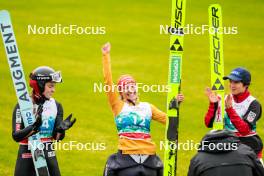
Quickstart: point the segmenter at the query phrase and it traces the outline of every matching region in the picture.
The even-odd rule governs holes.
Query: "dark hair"
[[[250,83],[246,83],[242,82],[243,86],[247,86],[247,89],[250,85]]]

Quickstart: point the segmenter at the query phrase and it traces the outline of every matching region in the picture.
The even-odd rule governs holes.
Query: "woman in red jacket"
[[[225,109],[224,124],[224,128],[236,134],[239,138],[241,142],[249,146],[253,149],[260,159],[262,158],[262,153],[263,145],[261,140],[256,131],[256,122],[261,118],[262,110],[261,104],[251,95],[249,91],[249,87],[251,82],[251,73],[244,68],[238,67],[231,72],[228,76],[223,77],[224,80],[229,80],[229,86],[231,93],[226,96],[225,101]],[[210,102],[209,108],[207,113],[205,117],[205,123],[207,127],[212,128],[213,124],[218,105],[218,98],[215,92],[212,92],[210,88],[207,88],[206,92]]]

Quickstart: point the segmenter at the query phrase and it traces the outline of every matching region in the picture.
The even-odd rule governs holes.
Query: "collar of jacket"
[[[250,96],[250,93],[247,88],[246,91],[237,95],[233,95],[233,98],[236,103],[240,103],[244,101],[244,100]]]

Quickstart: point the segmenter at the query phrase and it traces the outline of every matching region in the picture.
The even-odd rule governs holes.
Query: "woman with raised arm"
[[[132,76],[128,75],[123,75],[119,78],[116,91],[113,85],[110,60],[110,43],[106,43],[102,48],[103,60],[103,71],[105,84],[112,89],[107,92],[108,100],[113,113],[119,136],[118,147],[118,152],[109,157],[104,170],[104,176],[159,176],[163,175],[163,165],[161,160],[156,154],[156,146],[152,140],[151,141],[150,128],[151,120],[155,120],[163,124],[166,122],[166,114],[158,109],[153,105],[147,102],[143,102],[139,101],[136,82]],[[177,97],[177,102],[183,102],[184,96],[180,93]],[[163,132],[161,132],[162,136]]]

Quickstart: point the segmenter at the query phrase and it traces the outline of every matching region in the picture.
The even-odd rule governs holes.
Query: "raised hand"
[[[38,131],[40,126],[42,125],[42,118],[43,106],[41,105],[39,105],[37,111],[35,115],[35,121],[32,125],[33,127],[33,131]]]
[[[231,94],[228,94],[225,101],[225,106],[227,109],[232,107],[233,98]]]
[[[206,89],[206,94],[208,98],[211,103],[214,103],[218,102],[219,99],[216,92],[213,92],[208,86]]]
[[[102,46],[102,54],[104,55],[110,53],[111,48],[111,44],[108,42]]]

